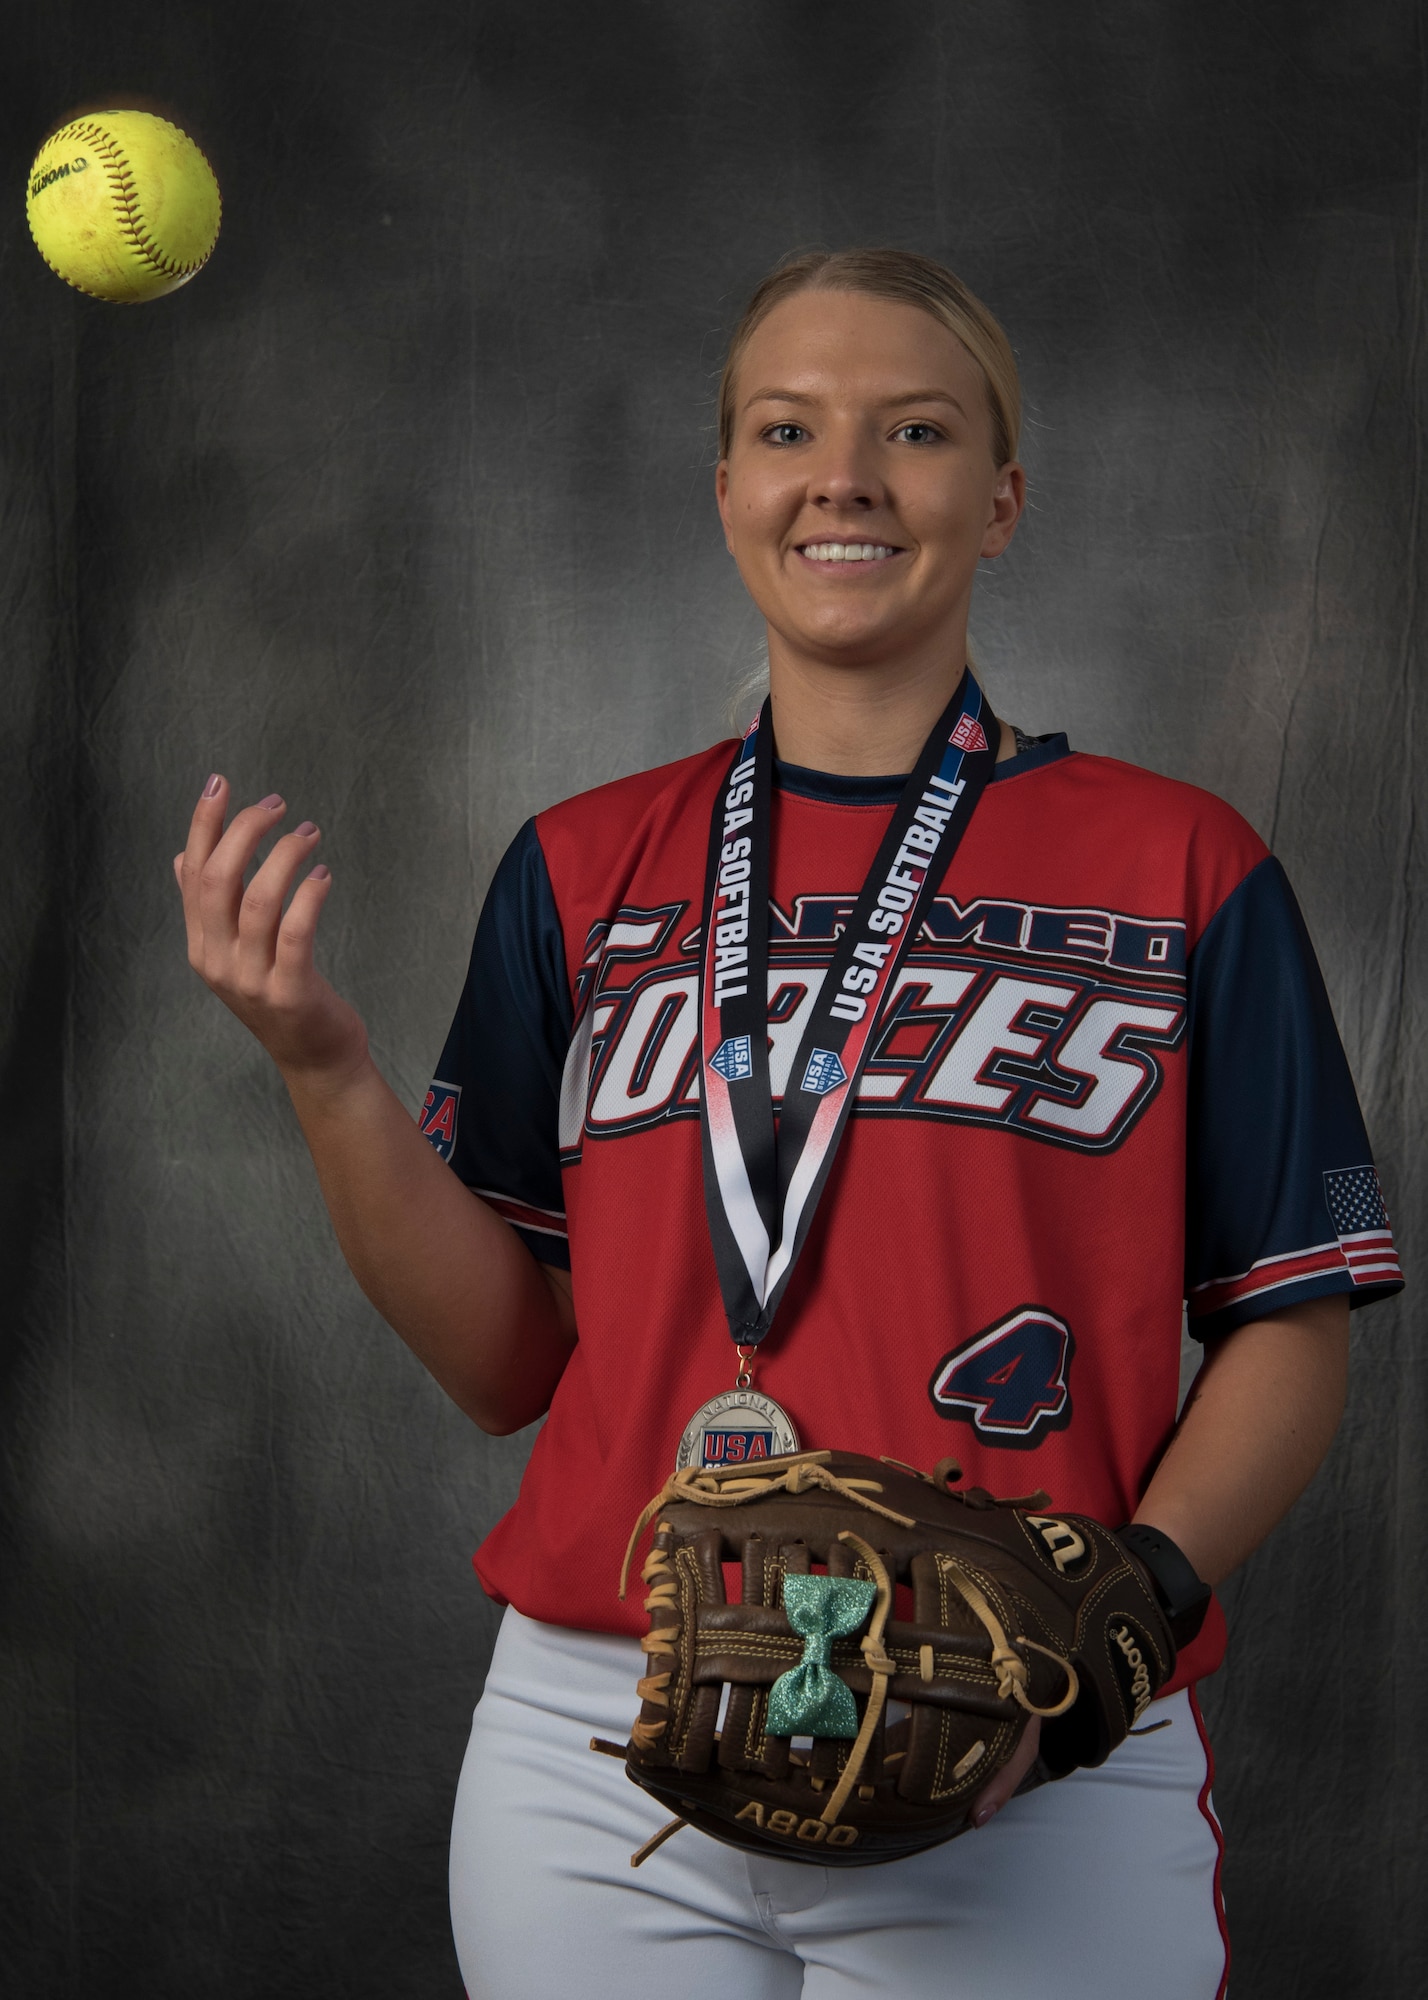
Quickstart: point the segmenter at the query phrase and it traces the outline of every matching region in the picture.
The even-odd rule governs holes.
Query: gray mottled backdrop
[[[1423,810],[1415,752],[1422,635],[1424,21],[1413,2],[960,0],[960,4],[504,0],[52,2],[13,10],[0,84],[0,510],[4,1214],[0,1256],[0,1985],[16,1996],[457,1996],[443,1902],[447,1804],[493,1627],[467,1556],[513,1490],[525,1448],[470,1429],[363,1303],[333,1248],[302,1147],[266,1060],[186,971],[168,862],[210,767],[321,822],[336,878],[323,948],[413,1105],[451,1014],[485,880],[521,818],[561,795],[710,741],[759,640],[714,523],[710,404],[723,331],[765,265],[793,245],[887,240],[943,255],[1002,313],[1025,369],[1032,506],[1013,553],[985,577],[975,636],[1001,713],[1222,791],[1273,841],[1301,891],[1360,1083],[1410,1267],[1422,1268]],[[1212,1687],[1240,1996],[1413,1996],[1425,1990],[1424,1371],[1417,1294],[1363,1318],[1349,1420],[1312,1494],[1230,1590],[1234,1664]],[[120,311],[66,293],[29,246],[20,193],[33,144],[72,105],[139,97],[169,106],[209,147],[227,202],[213,266],[173,299]]]

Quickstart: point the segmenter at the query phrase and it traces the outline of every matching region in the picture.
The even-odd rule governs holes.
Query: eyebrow
[[[950,405],[965,417],[966,411],[959,399],[944,389],[926,388],[885,398],[880,406],[885,409],[892,409],[930,402],[940,402]],[[818,402],[817,397],[799,392],[767,386],[746,398],[744,407],[748,408],[760,402],[782,402],[805,406]]]

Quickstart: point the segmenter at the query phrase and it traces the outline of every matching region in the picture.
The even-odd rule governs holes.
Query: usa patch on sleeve
[[[436,1080],[429,1088],[419,1116],[419,1129],[445,1162],[450,1162],[456,1141],[461,1086]]]

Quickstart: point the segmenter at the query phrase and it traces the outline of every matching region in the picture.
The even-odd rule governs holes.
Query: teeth
[[[805,546],[803,552],[808,559],[819,561],[873,561],[887,559],[897,552],[890,546],[867,543],[824,542]]]

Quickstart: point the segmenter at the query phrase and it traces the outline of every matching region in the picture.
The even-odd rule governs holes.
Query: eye
[[[804,441],[808,434],[802,426],[790,421],[773,424],[761,434],[766,441],[779,446],[792,446]]]
[[[943,435],[936,425],[923,420],[914,420],[899,427],[894,434],[895,438],[913,445],[924,445],[940,441]]]

